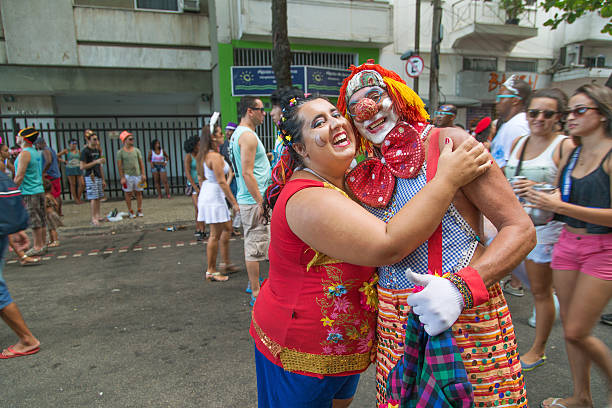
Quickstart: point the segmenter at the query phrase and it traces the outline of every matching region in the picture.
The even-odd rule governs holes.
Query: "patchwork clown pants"
[[[474,308],[464,310],[453,326],[452,331],[463,360],[469,380],[473,386],[475,407],[528,407],[524,379],[522,375],[516,337],[508,307],[499,284],[495,284],[489,290],[489,301]],[[384,403],[387,378],[391,370],[403,355],[405,335],[405,323],[410,308],[407,304],[407,299],[413,289],[392,290],[378,286],[379,309],[377,327],[376,386],[378,404]]]

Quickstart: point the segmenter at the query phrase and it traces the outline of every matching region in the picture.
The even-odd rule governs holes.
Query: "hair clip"
[[[293,145],[292,144],[292,136],[285,131],[286,130],[281,130],[282,136],[279,134],[284,145],[289,146]]]
[[[295,96],[293,99],[292,97],[289,101],[289,106],[292,107],[297,103]]]

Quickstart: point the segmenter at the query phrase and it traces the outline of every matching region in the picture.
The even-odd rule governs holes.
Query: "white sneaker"
[[[136,217],[136,215],[134,213],[130,212],[129,217],[131,219]]]
[[[140,211],[138,211],[137,215],[138,217],[142,217],[145,215]]]

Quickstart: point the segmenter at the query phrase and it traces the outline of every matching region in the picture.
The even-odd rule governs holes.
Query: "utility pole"
[[[415,23],[415,51],[416,55],[420,55],[420,16],[421,0],[416,0]],[[418,95],[419,91],[419,78],[418,76],[413,79],[413,89]]]
[[[432,0],[433,10],[432,39],[431,47],[430,66],[429,98],[429,109],[431,115],[438,107],[439,101],[439,87],[438,83],[439,67],[439,58],[441,35],[440,29],[442,13],[441,0]]]

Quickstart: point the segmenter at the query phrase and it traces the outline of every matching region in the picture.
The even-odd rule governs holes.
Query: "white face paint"
[[[384,140],[387,135],[396,125],[399,119],[392,106],[392,100],[386,95],[381,102],[381,107],[378,113],[371,118],[362,122],[353,121],[361,136],[371,141],[374,145],[379,146]]]

